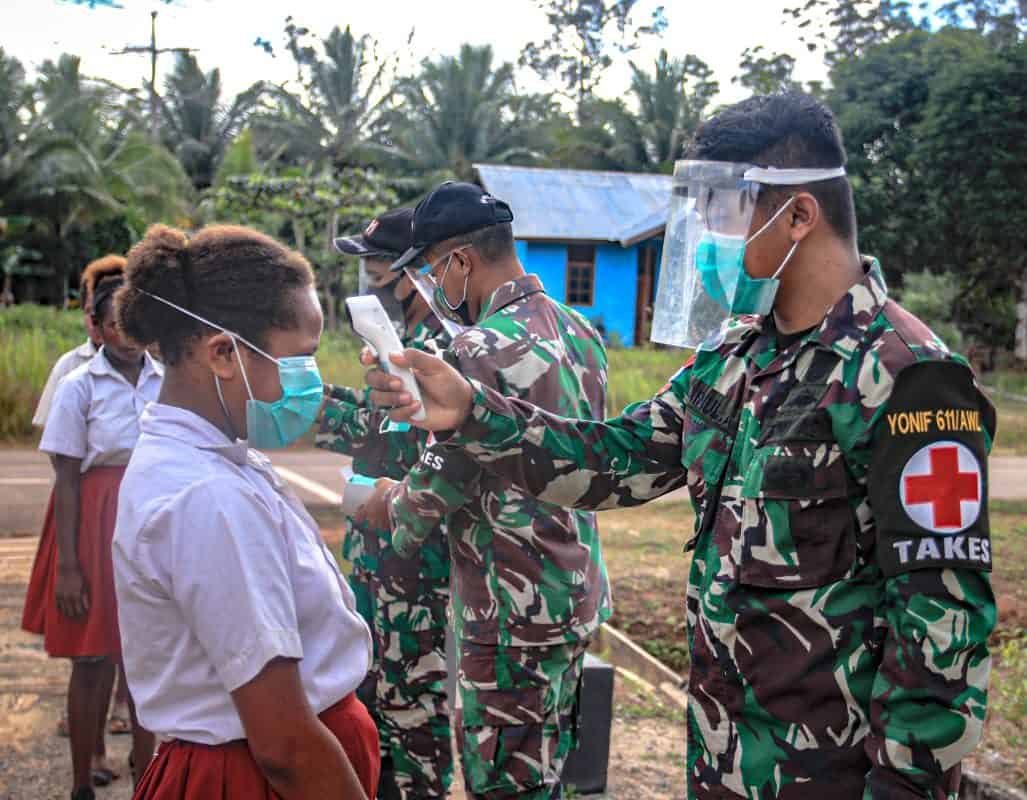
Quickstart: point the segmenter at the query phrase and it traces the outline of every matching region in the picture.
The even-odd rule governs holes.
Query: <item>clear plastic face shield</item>
[[[676,164],[651,335],[653,342],[697,349],[712,349],[722,344],[726,322],[738,314],[767,314],[771,311],[778,284],[777,277],[796,250],[797,242],[772,278],[752,279],[743,267],[745,246],[765,231],[792,203],[789,199],[759,231],[749,234],[761,185],[793,186],[845,176],[844,167],[825,169],[785,169],[765,168],[743,163],[684,160]]]
[[[444,329],[453,339],[468,328],[453,318],[453,311],[445,307],[438,297],[439,292],[436,291],[438,284],[430,273],[430,265],[425,265],[419,269],[411,267],[405,267],[403,273],[408,277],[417,293],[428,306],[441,323]]]

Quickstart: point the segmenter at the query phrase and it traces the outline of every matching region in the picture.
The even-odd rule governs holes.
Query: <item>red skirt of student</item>
[[[58,560],[54,495],[52,491],[26,595],[22,624],[24,630],[44,636],[45,649],[51,657],[120,656],[121,651],[113,573],[112,542],[116,520],[118,493],[125,467],[93,467],[81,477],[79,532],[77,546],[79,563],[89,591],[89,611],[83,618],[67,619],[57,608],[55,592]]]
[[[245,740],[214,746],[172,740],[161,745],[136,788],[133,800],[207,800],[211,798],[245,798],[249,800],[281,800],[259,768]],[[369,798],[375,798],[379,776],[380,764],[379,740],[376,727],[366,708],[353,693],[320,714],[320,719],[340,742]]]

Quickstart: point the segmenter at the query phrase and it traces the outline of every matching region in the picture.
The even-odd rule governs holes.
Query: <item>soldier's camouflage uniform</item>
[[[597,628],[611,614],[609,588],[593,514],[561,508],[525,495],[484,472],[466,456],[433,446],[390,496],[394,548],[411,556],[441,519],[446,521],[452,564],[453,616],[460,653],[459,687],[462,761],[468,791],[476,798],[549,798],[562,796],[559,774],[574,743],[583,651]],[[602,419],[605,403],[607,357],[598,334],[581,316],[547,297],[537,277],[528,275],[500,286],[486,303],[476,326],[455,338],[445,357],[464,374],[506,393],[572,417]]]
[[[388,796],[387,782],[393,780],[403,798],[444,798],[452,781],[453,762],[451,730],[446,697],[446,611],[449,600],[449,552],[443,527],[435,526],[428,534],[420,561],[399,557],[391,547],[389,532],[348,521],[342,556],[352,563],[350,581],[358,600],[358,609],[373,631],[374,663],[360,694],[378,724],[384,762],[382,796]],[[384,417],[368,408],[364,394],[333,386],[331,401],[326,406],[317,440],[317,446],[353,455],[353,472],[370,477],[401,480],[420,455],[427,435],[416,431],[380,433]],[[448,344],[448,338],[432,315],[404,342],[407,346],[430,350]]]
[[[828,314],[821,326],[799,337],[778,337],[769,319],[736,321],[719,351],[700,352],[653,400],[631,406],[606,424],[561,420],[479,385],[470,420],[444,444],[463,448],[487,470],[552,502],[590,509],[634,505],[687,484],[697,516],[687,594],[688,637],[692,656],[687,721],[687,796],[701,798],[956,798],[962,758],[978,743],[984,722],[990,659],[986,642],[995,622],[987,506],[987,455],[995,430],[994,410],[978,389],[971,371],[918,320],[888,299],[879,266],[868,260],[865,277]]]

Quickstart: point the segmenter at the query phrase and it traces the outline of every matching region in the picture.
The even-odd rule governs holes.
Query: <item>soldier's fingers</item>
[[[365,366],[374,366],[377,362],[377,358],[373,351],[369,346],[366,346],[361,349],[360,356],[360,362]]]
[[[417,402],[413,402],[408,404],[404,404],[391,409],[389,412],[389,418],[394,422],[400,423],[411,422],[414,414],[423,407]]]
[[[365,378],[368,386],[373,390],[377,390],[385,392],[397,392],[402,390],[403,384],[399,378],[392,376],[377,367],[367,372]]]
[[[388,391],[372,390],[370,394],[371,403],[378,408],[389,409],[402,407],[412,402],[412,398],[410,394],[403,391]]]

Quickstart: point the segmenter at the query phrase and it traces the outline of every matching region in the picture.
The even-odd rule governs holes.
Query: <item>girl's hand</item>
[[[57,607],[60,613],[66,617],[73,619],[85,616],[89,609],[89,589],[78,563],[73,565],[58,565],[55,590]]]

